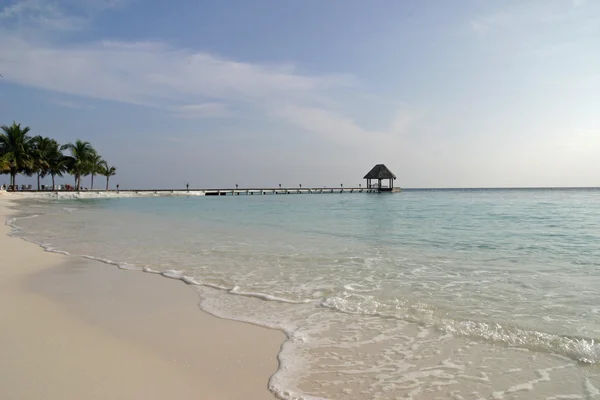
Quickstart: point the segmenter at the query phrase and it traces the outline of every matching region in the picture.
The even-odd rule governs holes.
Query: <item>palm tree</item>
[[[80,190],[81,182],[81,176],[89,173],[90,169],[90,160],[98,154],[96,152],[89,142],[77,139],[74,143],[69,143],[61,146],[61,150],[69,150],[71,154],[68,160],[69,171],[74,177],[76,190]]]
[[[116,175],[116,167],[114,166],[108,166],[108,165],[105,160],[104,162],[103,160],[102,165],[99,174],[106,177],[106,189],[108,192],[109,188],[109,178],[112,176]]]
[[[4,155],[0,155],[0,174],[8,174],[10,171],[10,163],[7,156]]]
[[[33,149],[32,153],[33,157],[33,168],[37,175],[37,186],[40,191],[40,178],[47,176],[50,172],[51,165],[55,163],[59,159],[63,158],[59,144],[53,139],[40,136],[33,137]],[[54,175],[53,177],[53,187],[54,185]]]
[[[93,189],[94,183],[94,177],[96,174],[100,174],[101,170],[106,163],[99,154],[95,154],[90,157],[89,162],[89,166],[88,171],[91,175],[91,187],[89,188]]]
[[[52,179],[52,187],[53,191],[56,187],[55,182],[55,177],[58,176],[62,177],[64,172],[68,172],[69,157],[65,157],[62,153],[61,148],[56,140],[50,139],[51,140],[47,143],[46,152],[45,151],[46,157],[47,167],[44,174],[43,177],[49,174]]]
[[[16,175],[20,172],[33,169],[31,149],[32,150],[33,139],[28,135],[30,128],[26,127],[21,128],[21,125],[13,122],[12,126],[1,126],[3,133],[0,133],[0,154],[5,159],[4,163],[9,162],[10,184],[16,187]]]
[[[0,175],[9,174],[10,172],[10,163],[8,160],[8,158],[0,154]],[[4,188],[4,185],[2,185],[2,188]]]
[[[69,166],[70,157],[66,157],[61,153],[59,147],[56,157],[51,160],[48,172],[51,176],[52,180],[52,187],[54,191],[56,189],[55,180],[56,176],[62,177],[64,172],[68,172]]]

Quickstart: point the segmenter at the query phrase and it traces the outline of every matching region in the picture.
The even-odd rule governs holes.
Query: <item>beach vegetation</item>
[[[47,137],[39,136],[33,137],[32,156],[32,172],[37,173],[37,190],[40,190],[40,179],[46,177],[50,172],[50,167],[53,162],[53,159],[57,157],[62,157],[62,153],[60,153],[58,142],[55,140]]]
[[[33,138],[28,135],[30,127],[23,127],[15,122],[10,126],[5,126],[0,127],[2,131],[0,134],[0,154],[8,164],[8,173],[10,176],[10,185],[16,185],[16,178],[17,174],[22,173],[30,174],[30,172],[33,168],[33,156],[32,152]]]
[[[56,149],[53,149],[52,153],[53,155],[49,161],[48,173],[52,179],[52,187],[53,191],[56,188],[55,179],[56,176],[62,177],[63,173],[67,173],[69,170],[69,159],[65,156],[64,156],[60,150],[60,146],[56,142]]]
[[[95,175],[101,175],[107,177],[107,191],[109,177],[116,175],[116,166],[109,167],[107,163],[93,147],[89,142],[81,140],[61,145],[54,139],[43,136],[30,136],[30,127],[23,127],[14,121],[11,126],[5,125],[0,127],[0,174],[9,174],[11,187],[17,188],[16,178],[19,173],[28,176],[37,175],[37,189],[41,190],[41,179],[51,175],[52,181],[52,189],[56,188],[55,180],[57,176],[62,177],[66,172],[74,177],[75,183],[74,188],[79,191],[81,187],[81,180],[83,176],[91,175],[91,188],[93,189]]]
[[[92,161],[97,155],[96,151],[89,142],[77,139],[74,143],[68,143],[60,147],[62,151],[67,150],[71,153],[68,157],[68,163],[69,173],[74,176],[76,190],[80,190],[81,186],[81,177],[89,174],[92,168],[91,167]]]
[[[10,162],[8,161],[8,157],[4,156],[0,156],[0,174],[5,174],[9,173],[10,170],[9,165],[10,167]]]
[[[100,173],[102,167],[105,162],[99,154],[95,153],[91,155],[90,156],[89,163],[87,172],[91,175],[91,184],[90,189],[94,189],[94,177]]]
[[[105,177],[106,177],[106,190],[108,190],[109,186],[109,181],[110,177],[116,175],[116,167],[114,166],[110,166],[104,161],[101,166],[99,173],[101,175]]]

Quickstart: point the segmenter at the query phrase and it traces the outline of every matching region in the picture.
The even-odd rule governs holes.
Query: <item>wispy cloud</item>
[[[55,99],[51,99],[50,101],[51,103],[62,107],[75,109],[82,110],[91,110],[95,109],[95,107],[91,105],[76,102],[72,101],[61,100]]]
[[[342,112],[335,106],[346,101],[346,95],[336,94],[341,89],[348,90],[358,79],[346,73],[321,75],[304,73],[292,64],[261,64],[238,61],[206,52],[174,47],[166,43],[151,41],[132,42],[124,41],[99,41],[75,45],[53,44],[0,28],[0,66],[6,81],[25,86],[87,98],[106,100],[158,108],[176,118],[236,117],[238,111],[286,122],[297,128],[343,143],[364,143],[375,138],[394,138],[399,130],[405,130],[411,120],[409,114],[391,117],[389,129],[379,131],[363,128],[353,117]],[[70,16],[62,8],[41,0],[23,0],[2,10],[3,18],[21,18],[54,19],[56,25],[76,27],[76,23],[68,23]],[[77,103],[62,102],[56,104],[71,108],[82,107]],[[112,1],[114,7],[121,5],[121,1]],[[87,0],[91,4],[99,3]]]
[[[419,113],[401,107],[385,129],[378,130],[365,128],[359,125],[352,117],[330,109],[296,105],[288,105],[273,110],[273,115],[303,128],[308,131],[313,132],[332,142],[342,143],[346,145],[353,146],[369,143],[373,145],[384,147],[398,145],[420,117]]]
[[[40,0],[22,0],[16,2],[11,5],[4,8],[0,13],[0,21],[4,21],[4,23],[11,23],[17,26],[24,26],[55,30],[79,30],[84,28],[89,21],[86,17],[75,15],[67,15],[57,3]]]
[[[186,105],[173,108],[173,116],[183,118],[214,118],[232,116],[231,112],[225,104],[212,102],[207,103]]]
[[[0,20],[6,24],[10,24],[16,27],[54,31],[64,31],[83,30],[90,24],[94,16],[98,13],[107,10],[121,7],[130,2],[129,0],[18,0],[0,10]]]
[[[571,20],[576,20],[589,4],[584,0],[530,0],[511,3],[509,2],[505,3],[501,2],[502,6],[493,10],[490,10],[479,15],[469,21],[470,26],[475,32],[482,33],[510,30],[517,30],[542,26],[551,26],[558,23],[568,22]]]
[[[264,108],[290,102],[300,102],[327,103],[327,90],[334,89],[346,81],[343,75],[313,76],[297,73],[291,66],[263,65],[234,61],[208,53],[174,48],[166,44],[153,42],[103,42],[84,45],[62,47],[41,45],[10,34],[0,36],[0,62],[7,80],[22,85],[86,97],[164,108],[170,110],[175,107],[224,101],[244,103],[247,107]]]

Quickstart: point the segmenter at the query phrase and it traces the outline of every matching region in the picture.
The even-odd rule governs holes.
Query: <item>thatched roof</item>
[[[396,176],[383,164],[377,164],[370,170],[368,174],[365,175],[363,179],[396,179]]]

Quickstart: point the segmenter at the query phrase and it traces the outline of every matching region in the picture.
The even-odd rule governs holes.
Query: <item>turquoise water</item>
[[[330,194],[89,200],[67,200],[34,204],[21,219],[16,219],[17,233],[50,249],[97,259],[128,269],[136,269],[186,281],[198,292],[202,308],[214,314],[284,330],[289,337],[280,354],[281,367],[270,383],[271,390],[281,398],[381,399],[482,398],[592,398],[600,395],[600,346],[596,342],[600,334],[600,189],[564,190],[440,190],[406,191],[400,194]]]

